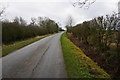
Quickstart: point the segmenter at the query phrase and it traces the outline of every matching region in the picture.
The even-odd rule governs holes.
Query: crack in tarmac
[[[36,65],[33,69],[31,74],[30,77],[33,75],[35,70],[39,64],[41,60],[45,54],[48,50],[51,44],[47,47],[47,48],[43,53],[41,57],[38,61]]]

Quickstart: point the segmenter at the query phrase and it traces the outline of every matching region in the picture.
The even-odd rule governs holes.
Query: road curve
[[[60,39],[62,32],[42,39],[29,45],[14,52],[2,58],[2,72],[3,78],[67,78],[64,62],[64,61],[61,48]]]

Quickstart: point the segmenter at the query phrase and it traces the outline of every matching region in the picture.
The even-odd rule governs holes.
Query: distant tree
[[[15,17],[14,22],[14,23],[19,24],[20,24],[20,21],[18,17]]]
[[[46,27],[46,23],[48,19],[47,17],[42,18],[44,17],[38,17],[38,20],[37,21],[39,26],[45,28]]]
[[[30,25],[34,26],[36,22],[36,18],[32,17],[31,20],[31,21]]]
[[[15,16],[14,23],[24,26],[28,25],[27,24],[27,23],[21,16],[20,18],[16,17]]]
[[[72,27],[72,26],[74,22],[73,17],[72,16],[68,16],[67,18],[67,22],[66,23],[68,27]]]
[[[69,32],[69,27],[70,29],[73,25],[74,21],[72,17],[70,16],[67,17],[66,25],[67,26],[65,26],[68,32]]]
[[[38,23],[39,27],[44,29],[46,32],[46,33],[50,33],[57,32],[58,31],[58,27],[57,23],[53,20],[49,19],[51,18],[46,17],[42,18],[44,17],[38,17]]]
[[[59,26],[59,31],[66,31],[60,27]]]
[[[19,21],[20,19],[20,24],[24,26],[28,25],[27,24],[27,23],[21,16],[20,18]]]

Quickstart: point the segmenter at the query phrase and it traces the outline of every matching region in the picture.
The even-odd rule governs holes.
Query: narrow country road
[[[65,78],[67,77],[65,68],[64,61],[61,48],[60,39],[62,32],[45,38],[38,41],[27,46],[12,53],[4,57],[3,56],[2,62],[3,78]]]

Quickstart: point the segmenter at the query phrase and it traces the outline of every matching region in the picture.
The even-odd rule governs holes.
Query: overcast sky
[[[96,2],[92,5],[91,5],[89,9],[85,9],[83,6],[83,8],[75,7],[71,4],[73,4],[73,0],[0,0],[0,5],[5,6],[6,8],[6,10],[4,14],[4,18],[8,19],[10,20],[15,18],[15,16],[22,17],[29,23],[31,18],[31,17],[35,17],[37,18],[39,16],[44,17],[48,17],[53,20],[55,20],[55,21],[60,23],[61,24],[60,26],[64,28],[65,24],[66,26],[67,18],[68,16],[72,16],[74,20],[74,24],[80,23],[84,21],[89,20],[98,16],[100,16],[108,14],[112,14],[114,12],[112,11],[117,12],[118,7],[117,4],[119,0],[96,0]]]

